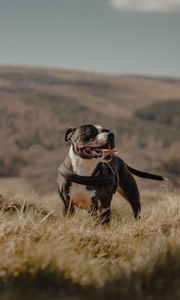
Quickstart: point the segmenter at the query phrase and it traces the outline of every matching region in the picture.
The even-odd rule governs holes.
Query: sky
[[[34,66],[60,68],[71,70],[78,70],[101,73],[122,74],[129,74],[180,77],[180,0],[0,0],[0,65]]]

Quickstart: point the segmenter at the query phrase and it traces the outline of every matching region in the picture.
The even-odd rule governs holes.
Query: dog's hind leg
[[[119,185],[117,190],[130,204],[132,208],[134,215],[135,219],[136,218],[138,217],[141,210],[140,196],[137,184],[133,176],[128,172],[124,178],[120,179]]]

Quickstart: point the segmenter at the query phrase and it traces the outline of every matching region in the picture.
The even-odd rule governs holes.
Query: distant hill
[[[169,126],[173,126],[179,128],[180,128],[180,99],[176,100],[171,100],[158,102],[149,106],[145,107],[145,108],[138,111],[137,112],[137,116],[144,120],[147,120],[160,123]]]
[[[176,154],[180,150],[178,112],[180,100],[180,80],[176,79],[123,76],[109,76],[59,70],[9,67],[0,67],[0,140],[1,144],[0,153],[0,177],[21,176],[27,178],[38,191],[43,192],[55,190],[56,167],[65,155],[69,146],[64,143],[64,133],[68,127],[88,123],[102,124],[113,129],[117,137],[117,145],[121,156],[136,167],[142,168],[151,171],[163,172],[170,176],[174,184],[178,184],[177,178],[180,162]]]

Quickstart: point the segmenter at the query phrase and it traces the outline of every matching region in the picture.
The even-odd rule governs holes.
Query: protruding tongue
[[[118,151],[114,149],[96,149],[95,151],[99,153],[102,153],[104,155],[102,156],[113,155],[118,155]]]

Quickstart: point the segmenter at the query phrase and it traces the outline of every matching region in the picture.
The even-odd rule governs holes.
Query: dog
[[[66,132],[65,137],[65,141],[71,143],[70,149],[68,155],[58,168],[57,177],[58,190],[60,197],[64,204],[64,215],[73,214],[75,210],[75,206],[89,211],[93,214],[97,215],[103,224],[109,224],[111,215],[111,210],[110,208],[113,195],[117,190],[130,204],[135,218],[138,218],[141,210],[141,207],[139,191],[135,180],[132,174],[144,178],[156,180],[165,180],[164,177],[139,171],[129,166],[119,157],[117,152],[115,149],[115,137],[113,132],[99,125],[86,124],[76,128],[69,128]]]

